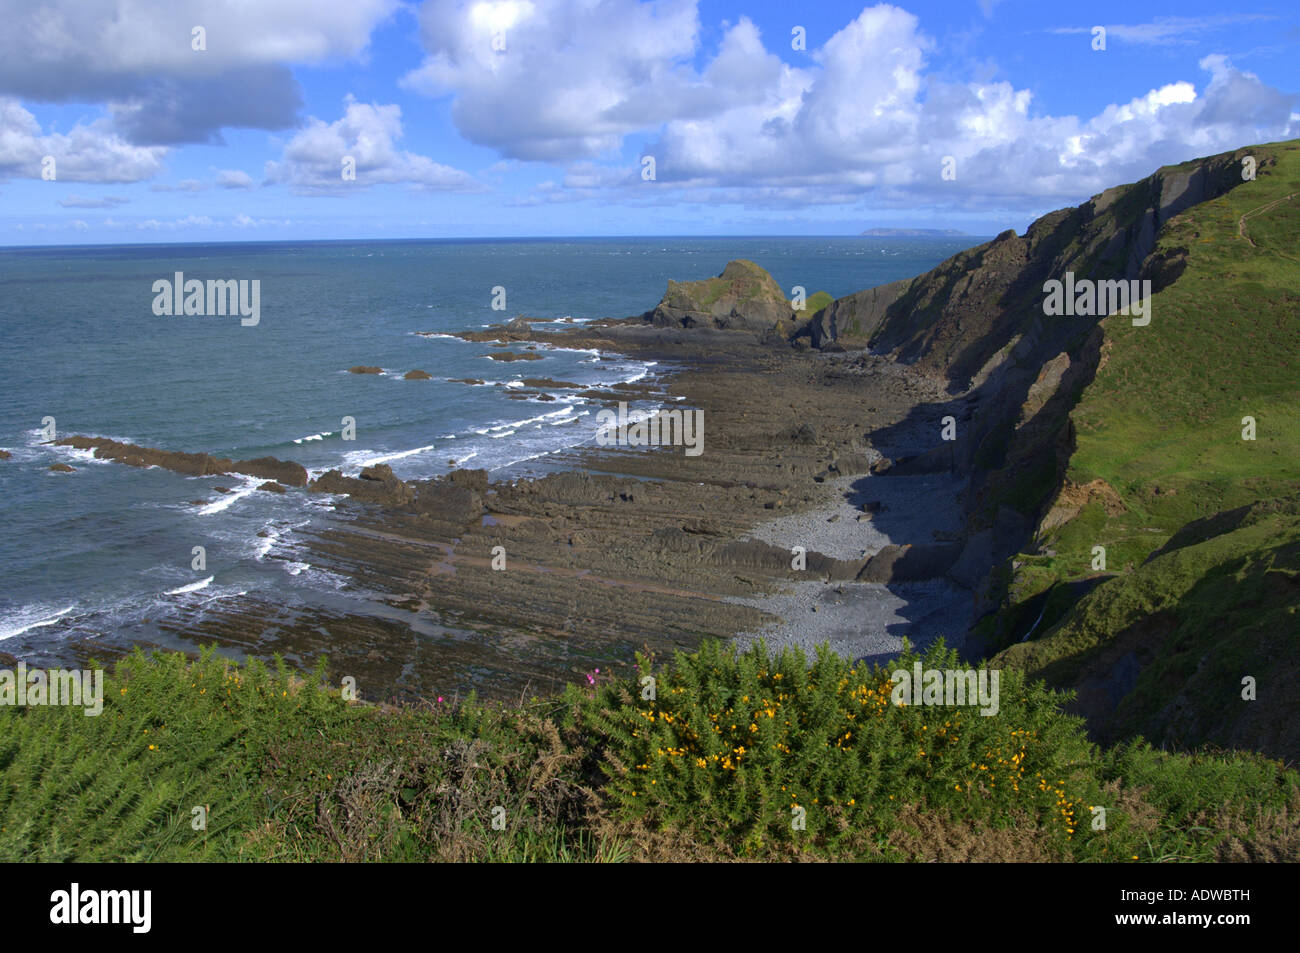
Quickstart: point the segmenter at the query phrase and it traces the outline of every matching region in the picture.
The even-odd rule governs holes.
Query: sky
[[[256,0],[0,0],[0,245],[490,237],[682,235],[855,235],[868,228],[942,228],[989,236],[1174,163],[1247,145],[1300,137],[1300,7],[1292,3],[1043,3],[1038,0],[970,0],[874,4],[773,0]]]

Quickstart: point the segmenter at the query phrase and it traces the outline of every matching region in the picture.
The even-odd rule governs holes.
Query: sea
[[[526,314],[557,330],[605,317],[626,317],[652,309],[671,280],[717,276],[730,259],[749,258],[766,268],[783,288],[843,295],[924,272],[980,239],[859,237],[441,240],[122,245],[0,249],[0,447],[12,455],[0,463],[0,650],[32,659],[55,653],[62,642],[100,638],[129,623],[202,609],[245,594],[310,603],[314,593],[337,593],[347,583],[302,559],[295,540],[322,521],[339,518],[339,499],[319,494],[258,492],[259,479],[230,476],[189,477],[159,468],[136,469],[48,443],[48,434],[101,436],[139,445],[242,459],[270,456],[302,463],[313,476],[335,467],[352,476],[370,464],[386,463],[403,479],[430,478],[458,467],[485,468],[495,481],[545,473],[548,458],[595,442],[597,404],[568,387],[550,391],[555,400],[511,399],[531,377],[599,387],[634,381],[653,382],[671,369],[611,352],[545,346],[540,360],[500,362],[487,358],[494,348],[451,336]],[[259,282],[258,323],[234,315],[158,314],[156,283],[184,279]],[[356,365],[381,366],[381,375],[348,373]],[[431,380],[404,380],[413,368],[429,373]],[[51,472],[61,462],[75,472]]]

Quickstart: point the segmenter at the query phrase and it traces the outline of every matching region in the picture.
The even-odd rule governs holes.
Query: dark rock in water
[[[484,380],[480,379],[467,378],[465,379],[451,379],[452,382],[462,383],[473,386],[480,386],[486,383]]]
[[[382,368],[377,366],[363,366],[360,365],[349,368],[348,372],[354,374],[382,374]]]
[[[308,477],[305,467],[291,461],[281,461],[271,456],[242,461],[236,461],[228,467],[230,471],[271,480],[275,480],[288,486],[302,487],[306,485]]]
[[[486,355],[491,359],[495,361],[510,362],[521,360],[541,360],[544,356],[532,351],[517,352],[503,351]]]
[[[861,504],[861,511],[868,514],[880,512],[883,508],[883,504],[879,501],[871,501]]]
[[[11,458],[12,454],[8,451],[0,450],[0,460],[6,460]]]
[[[214,486],[213,490],[218,493],[227,494],[233,491],[229,488],[221,486]]]
[[[556,401],[556,398],[552,395],[543,393],[537,396],[537,400],[544,402]]]
[[[343,476],[339,470],[330,470],[312,482],[307,488],[313,492],[323,492],[348,495],[360,501],[380,504],[389,507],[407,507],[416,501],[416,491],[414,485],[409,485],[395,476],[389,466],[382,464],[364,468],[357,478]]]
[[[258,490],[282,494],[287,492],[284,486],[274,481],[267,481],[257,487]]]
[[[432,376],[426,372],[420,369],[414,369],[407,372],[404,376],[403,380],[427,380],[432,379]]]
[[[719,277],[696,281],[678,282],[670,280],[667,291],[656,308],[642,317],[657,327],[693,328],[697,327],[764,332],[771,330],[784,334],[793,328],[794,314],[785,293],[768,272],[752,261],[736,260],[729,262]]]
[[[584,385],[577,384],[572,382],[554,380],[550,378],[523,378],[521,382],[527,387],[541,389],[551,389],[555,388],[566,389],[582,389]]]
[[[63,463],[60,463],[49,466],[49,470],[53,472],[75,472],[75,468]]]
[[[205,453],[189,453],[146,448],[107,439],[74,435],[54,441],[56,445],[69,446],[83,450],[92,450],[96,459],[108,459],[135,467],[155,466],[192,476],[239,473],[264,479],[275,480],[290,486],[305,486],[307,481],[307,470],[297,463],[266,457],[243,461],[213,457]]]

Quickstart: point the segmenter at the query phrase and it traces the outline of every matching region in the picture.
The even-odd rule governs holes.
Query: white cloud
[[[264,0],[252,4],[219,0],[41,0],[0,0],[0,95],[14,95],[30,101],[107,103],[120,131],[132,142],[148,144],[213,141],[224,126],[278,129],[294,125],[302,97],[289,65],[322,63],[364,57],[372,31],[399,7],[397,0],[355,0],[333,5],[325,16],[316,0]],[[205,30],[205,49],[193,50],[192,29],[198,25]]]
[[[498,149],[506,158],[559,159],[603,155],[617,148],[623,135],[649,124],[665,121],[690,108],[707,114],[723,104],[710,101],[715,90],[701,83],[686,64],[694,54],[700,26],[694,0],[567,2],[530,3],[517,0],[485,1],[467,5],[448,0],[428,0],[420,10],[421,34],[427,55],[422,65],[402,79],[403,86],[434,96],[453,95],[453,117],[462,134],[472,141]],[[493,49],[494,29],[501,29],[505,50]]]
[[[699,57],[700,28],[694,2],[637,3],[632,0],[554,0],[543,15],[527,3],[460,6],[448,0],[428,0],[420,11],[427,58],[403,83],[431,95],[450,97],[452,118],[467,139],[494,148],[505,160],[546,160],[567,165],[562,181],[537,187],[516,204],[539,204],[602,196],[634,204],[715,201],[728,192],[750,203],[857,202],[870,193],[881,206],[921,201],[971,207],[1073,200],[1166,164],[1251,143],[1300,135],[1295,97],[1272,88],[1218,55],[1200,61],[1209,81],[1197,85],[1184,76],[1087,117],[1035,112],[1033,89],[980,77],[962,82],[930,72],[927,60],[936,48],[914,15],[889,3],[868,7],[795,66],[781,61],[747,18],[725,27],[715,52]],[[1153,31],[1125,28],[1128,37],[1184,34],[1208,28],[1223,18],[1170,19]],[[655,182],[642,181],[640,165],[619,154],[633,134],[649,137],[643,151],[655,158]],[[507,21],[504,52],[492,50],[489,13]],[[949,156],[956,160],[956,180],[941,178],[942,163]]]
[[[73,127],[68,133],[43,133],[35,117],[14,99],[0,97],[0,179],[17,177],[41,179],[46,157],[53,157],[53,181],[127,183],[150,178],[159,171],[166,149],[158,146],[136,146],[125,141],[103,120]]]
[[[222,170],[217,174],[216,184],[219,188],[230,189],[252,189],[255,184],[251,176],[241,170]]]
[[[403,136],[400,106],[358,103],[349,95],[345,115],[337,121],[328,124],[314,117],[286,144],[280,161],[266,163],[267,181],[291,185],[298,191],[310,194],[338,194],[379,184],[403,184],[422,189],[445,191],[473,191],[481,188],[468,173],[436,162],[427,157],[399,149],[397,143]],[[352,160],[355,180],[344,179],[345,162]]]

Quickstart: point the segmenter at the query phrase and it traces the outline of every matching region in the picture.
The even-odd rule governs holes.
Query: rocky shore
[[[297,464],[278,460],[232,461],[73,436],[59,441],[134,466],[160,465],[194,475],[233,472],[263,476],[291,492],[338,494],[345,517],[307,538],[302,558],[347,580],[347,592],[369,597],[315,606],[285,606],[246,598],[116,640],[189,647],[212,642],[239,653],[266,656],[277,652],[307,666],[326,653],[337,676],[352,675],[371,698],[475,691],[503,697],[550,689],[599,667],[605,673],[630,662],[634,652],[691,649],[703,638],[762,633],[771,643],[811,646],[826,639],[846,655],[874,657],[896,652],[903,636],[924,643],[936,613],[952,623],[948,637],[964,632],[971,596],[948,582],[935,583],[955,558],[954,543],[939,540],[959,523],[955,480],[890,475],[890,461],[932,449],[946,400],[941,386],[883,358],[773,347],[761,332],[666,325],[662,319],[601,322],[561,332],[537,332],[521,321],[464,336],[494,343],[544,343],[615,351],[675,368],[653,386],[621,385],[598,395],[608,401],[676,398],[667,405],[704,411],[704,453],[692,458],[679,447],[583,449],[558,462],[563,471],[539,479],[491,483],[484,471],[459,470],[433,481],[403,482],[382,464],[352,477],[333,470],[310,482]]]

